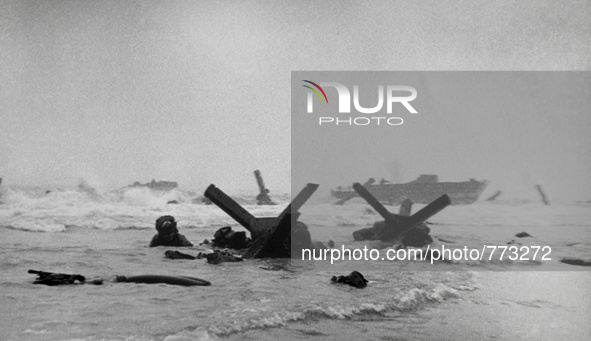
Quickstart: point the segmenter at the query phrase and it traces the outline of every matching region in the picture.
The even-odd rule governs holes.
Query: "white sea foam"
[[[427,288],[398,289],[398,294],[393,295],[386,291],[381,293],[379,300],[373,300],[369,298],[357,298],[353,295],[349,296],[349,303],[343,304],[336,304],[327,302],[311,304],[304,306],[297,310],[268,311],[262,308],[248,310],[255,313],[248,316],[256,317],[245,317],[240,315],[229,314],[227,319],[219,321],[207,328],[210,334],[220,336],[225,336],[253,329],[261,329],[285,326],[288,323],[298,321],[313,321],[324,318],[342,320],[364,318],[370,316],[383,316],[390,312],[400,312],[421,309],[426,306],[440,304],[447,300],[460,298],[457,290],[443,283],[437,283]],[[472,277],[469,272],[462,275],[450,275],[451,281],[461,287],[474,289]]]
[[[99,194],[90,194],[88,189],[75,189],[55,190],[45,194],[42,189],[22,189],[6,188],[2,197],[3,203],[0,207],[0,226],[27,231],[46,232],[63,232],[69,227],[95,228],[106,230],[126,228],[153,228],[155,219],[160,215],[169,214],[174,215],[179,223],[186,227],[196,227],[230,225],[236,225],[235,221],[214,205],[204,205],[195,193],[178,190],[167,192],[158,192],[145,188],[126,188]],[[258,206],[255,199],[256,193],[247,195],[235,196],[234,199],[244,205],[256,216],[277,216],[286,205],[285,201],[275,206]],[[178,204],[166,204],[174,200]],[[287,199],[286,194],[279,198]]]

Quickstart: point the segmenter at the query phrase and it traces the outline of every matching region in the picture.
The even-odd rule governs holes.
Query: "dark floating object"
[[[207,260],[207,263],[212,264],[217,264],[225,262],[238,262],[243,261],[243,258],[230,254],[229,252],[216,250],[212,253],[207,254],[204,256]]]
[[[346,276],[333,276],[331,280],[334,283],[342,283],[359,288],[363,288],[367,286],[368,281],[366,280],[362,274],[357,271],[353,271],[350,275]]]
[[[116,279],[117,282],[133,283],[154,284],[164,284],[184,286],[208,286],[212,284],[208,281],[194,277],[182,276],[175,276],[153,275],[141,275],[137,276],[133,276],[129,277],[123,276],[117,276]]]
[[[591,261],[578,258],[570,257],[565,257],[561,259],[560,262],[567,264],[579,266],[591,266]]]
[[[194,260],[198,258],[199,257],[197,257],[187,254],[182,253],[178,251],[167,250],[166,252],[165,250],[165,257],[171,259],[185,259]]]
[[[50,286],[62,285],[85,284],[87,283],[99,285],[103,283],[103,279],[99,278],[94,279],[87,282],[85,277],[81,275],[77,274],[71,274],[55,273],[33,270],[28,270],[28,273],[37,274],[38,278],[32,284],[42,284]]]
[[[180,203],[176,200],[171,200],[166,203],[168,204],[178,204]]]
[[[225,262],[237,262],[244,261],[242,257],[232,254],[226,250],[216,250],[211,253],[207,253],[199,252],[197,256],[194,256],[187,254],[182,253],[178,251],[167,250],[165,253],[165,257],[173,260],[180,259],[187,259],[192,260],[205,258],[209,264],[217,264]]]
[[[526,232],[519,232],[521,233],[517,233],[515,236],[519,238],[529,237],[533,237],[531,235]]]
[[[333,240],[329,240],[327,244],[329,248],[334,248],[335,244]]]
[[[251,239],[246,236],[246,232],[242,231],[233,231],[230,226],[226,226],[219,229],[215,232],[211,245],[215,247],[227,248],[236,249],[245,249],[249,247],[252,243]]]

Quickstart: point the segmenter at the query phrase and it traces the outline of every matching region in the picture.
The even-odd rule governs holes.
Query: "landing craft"
[[[152,181],[148,183],[142,184],[136,181],[131,185],[128,187],[146,187],[153,190],[162,191],[170,191],[178,187],[178,183],[177,182],[169,181],[156,181],[153,179]]]
[[[399,184],[395,184],[383,179],[378,183],[370,179],[369,184],[364,186],[374,196],[381,202],[388,203],[392,205],[400,205],[406,198],[415,203],[420,203],[427,204],[433,201],[445,193],[450,197],[452,205],[465,205],[475,203],[488,184],[487,180],[479,181],[472,179],[462,182],[438,182],[438,175],[420,175],[417,179],[407,183]],[[357,196],[356,192],[349,188],[338,187],[338,188],[331,190],[331,195],[338,199],[352,198]]]

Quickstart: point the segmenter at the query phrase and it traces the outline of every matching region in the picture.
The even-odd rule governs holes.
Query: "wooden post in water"
[[[400,208],[399,209],[399,215],[404,216],[410,216],[412,212],[412,207],[413,203],[410,199],[406,198],[401,204]]]
[[[270,198],[268,194],[269,190],[265,187],[261,173],[259,170],[255,170],[254,173],[259,189],[259,193],[256,198],[257,200],[257,204],[260,205],[275,205],[275,204]]]
[[[486,201],[493,201],[498,197],[500,196],[502,192],[499,189],[498,191],[488,198],[487,197]]]
[[[549,202],[546,195],[541,186],[542,185],[536,185],[536,188],[541,197],[542,201],[545,205],[549,205]]]

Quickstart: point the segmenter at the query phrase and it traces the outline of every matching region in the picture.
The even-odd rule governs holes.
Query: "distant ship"
[[[380,201],[394,205],[398,205],[407,198],[416,203],[428,204],[442,195],[447,194],[450,198],[453,205],[465,205],[475,203],[488,184],[488,181],[478,181],[474,179],[462,182],[438,182],[438,175],[420,175],[417,179],[407,183],[399,184],[395,184],[383,179],[379,183],[375,184],[375,179],[371,178],[363,185]],[[350,188],[337,187],[336,189],[331,190],[331,195],[336,198],[341,199],[341,203],[358,195]]]
[[[152,181],[148,183],[142,184],[136,181],[131,185],[128,187],[146,187],[153,190],[164,191],[169,191],[174,189],[178,187],[178,183],[177,182],[169,181],[156,181],[153,179]]]

